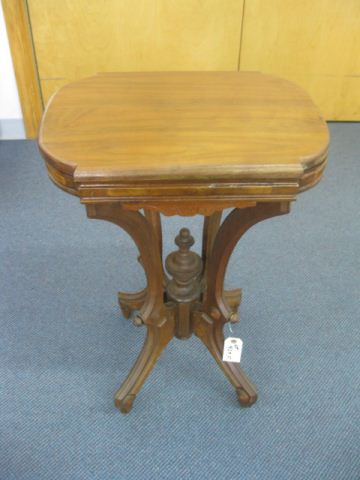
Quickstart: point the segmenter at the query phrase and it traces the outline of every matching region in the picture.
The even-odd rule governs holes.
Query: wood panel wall
[[[319,107],[325,118],[331,120],[360,120],[360,0],[303,0],[299,1],[289,0],[246,0],[244,15],[240,64],[240,70],[257,70],[281,76],[298,83],[308,91]]]
[[[238,66],[243,0],[109,0],[105,1],[93,0],[64,0],[60,1],[42,0],[28,0],[29,8],[42,92],[46,102],[56,88],[73,80],[99,72],[116,71],[207,70],[237,70]]]
[[[258,70],[287,78],[303,86],[311,95],[327,120],[360,120],[360,0],[354,0],[180,0],[61,0],[2,0],[9,36],[27,133],[30,138],[36,135],[42,109],[42,97],[45,104],[56,89],[71,81],[100,72],[113,71],[205,70]]]

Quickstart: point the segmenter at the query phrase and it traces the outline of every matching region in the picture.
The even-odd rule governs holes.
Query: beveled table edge
[[[205,173],[203,178],[196,179],[192,178],[187,179],[185,174],[181,179],[171,180],[171,176],[160,176],[155,180],[148,180],[129,178],[125,177],[121,180],[114,180],[108,177],[92,179],[88,177],[83,178],[76,175],[76,165],[64,164],[50,155],[39,142],[39,148],[45,160],[49,177],[57,186],[67,192],[80,197],[83,203],[90,203],[94,201],[119,200],[136,202],[141,201],[147,203],[154,200],[158,203],[162,201],[166,202],[170,196],[173,200],[182,201],[186,198],[193,201],[200,196],[202,200],[214,201],[218,196],[228,201],[233,200],[273,201],[282,200],[294,200],[297,194],[315,186],[321,178],[327,162],[328,148],[321,152],[314,158],[304,160],[300,166],[285,165],[272,168],[257,166],[256,170],[242,165],[240,168],[232,167],[232,172],[222,171],[218,178],[212,176],[210,181]]]

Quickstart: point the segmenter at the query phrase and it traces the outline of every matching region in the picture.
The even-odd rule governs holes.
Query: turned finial
[[[190,247],[194,244],[194,239],[187,228],[182,228],[176,237],[175,242],[178,247],[178,251],[169,254],[165,263],[167,270],[172,277],[167,286],[167,292],[170,297],[179,302],[190,302],[199,297],[201,292],[200,277],[202,270],[202,261],[199,255],[194,252],[190,251]]]
[[[188,252],[190,248],[194,243],[194,239],[190,233],[189,229],[186,228],[182,228],[177,236],[176,235],[175,242],[178,247],[179,247],[179,251],[182,253]]]

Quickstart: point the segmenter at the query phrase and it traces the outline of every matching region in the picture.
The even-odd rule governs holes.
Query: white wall
[[[0,139],[19,138],[25,138],[25,134],[23,125],[21,108],[19,100],[17,88],[12,61],[3,13],[2,5],[0,1]]]

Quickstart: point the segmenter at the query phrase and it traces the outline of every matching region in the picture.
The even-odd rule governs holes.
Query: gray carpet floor
[[[144,285],[143,273],[136,261],[137,252],[129,237],[112,224],[87,219],[78,199],[62,192],[49,181],[34,141],[5,141],[0,143],[0,238],[1,258],[0,281],[0,480],[89,479],[109,480],[168,479],[333,479],[360,480],[360,189],[360,124],[331,124],[332,144],[328,168],[320,185],[299,197],[290,214],[255,225],[240,242],[232,258],[226,281],[228,287],[243,287],[241,322],[234,330],[244,341],[242,365],[259,389],[259,401],[250,409],[239,408],[235,393],[208,353],[195,337],[186,342],[176,340],[166,349],[127,417],[120,414],[113,405],[113,393],[126,376],[142,344],[145,333],[121,317],[116,301],[117,290],[137,290]],[[165,218],[165,251],[173,250],[173,238],[180,226],[189,226],[199,240],[201,217],[184,218]]]

